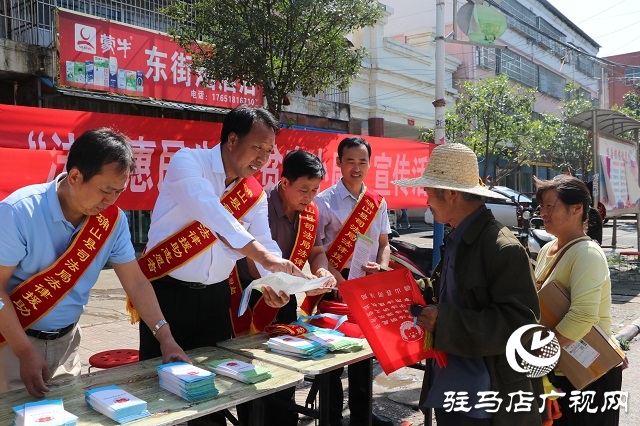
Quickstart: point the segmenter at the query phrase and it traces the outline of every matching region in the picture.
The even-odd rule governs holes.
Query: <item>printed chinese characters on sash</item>
[[[263,331],[265,327],[272,323],[279,309],[270,307],[265,302],[262,296],[255,305],[241,316],[237,315],[242,295],[242,289],[236,266],[229,277],[229,284],[231,288],[231,301],[230,314],[232,321],[233,329],[235,337],[247,334],[254,334]],[[293,263],[301,270],[305,264],[315,244],[318,222],[318,206],[312,201],[299,215],[296,239],[289,260]]]
[[[217,236],[209,229],[198,221],[193,221],[181,230],[170,236],[145,253],[138,261],[138,263],[146,277],[151,281],[158,279],[185,265],[219,240]],[[240,179],[221,199],[221,203],[238,221],[255,206],[263,195],[263,188],[254,177]],[[127,297],[127,309],[130,313],[132,324],[141,319]]]
[[[26,330],[40,320],[60,302],[72,289],[76,285],[105,243],[109,238],[119,219],[119,209],[113,204],[98,215],[89,216],[67,250],[49,267],[18,285],[9,295],[16,311],[21,325]],[[0,346],[7,342],[0,333]]]
[[[326,253],[328,260],[333,267],[340,271],[344,268],[353,254],[358,233],[366,234],[377,214],[383,201],[383,197],[375,192],[365,188],[361,197],[333,241],[330,245]],[[302,315],[311,315],[322,297],[322,295],[316,296],[307,296],[300,307]]]

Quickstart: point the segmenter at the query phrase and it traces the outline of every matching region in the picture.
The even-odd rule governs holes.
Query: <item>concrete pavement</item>
[[[80,354],[83,366],[82,373],[87,373],[89,356],[104,350],[123,348],[138,348],[137,325],[131,325],[125,310],[125,295],[112,269],[104,269],[98,282],[92,291],[90,300],[80,321],[83,331],[83,341]],[[635,335],[640,327],[640,321],[636,321],[640,315],[640,274],[636,272],[620,272],[615,264],[612,268],[612,308],[613,326],[616,333],[625,332],[627,337],[634,340],[628,353],[632,366],[623,373],[623,391],[629,392],[628,413],[621,413],[620,426],[640,425],[640,367],[640,346]],[[374,362],[374,410],[393,419],[395,425],[424,425],[423,415],[416,409],[422,377],[422,371],[404,367],[388,376]],[[431,247],[431,228],[423,223],[414,221],[410,230],[400,230],[401,237],[395,239],[412,243],[422,247]],[[298,389],[296,396],[297,402],[303,405],[308,391],[309,384],[302,384]],[[313,425],[312,419],[301,417],[301,425]],[[344,389],[348,387],[345,374],[343,378]],[[348,407],[343,414],[348,417]]]

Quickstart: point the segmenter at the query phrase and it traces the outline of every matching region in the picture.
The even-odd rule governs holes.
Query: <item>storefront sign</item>
[[[205,84],[201,75],[192,71],[191,66],[192,58],[166,34],[69,11],[58,9],[59,85],[69,87],[141,97],[228,108],[232,108],[242,104],[253,106],[263,106],[263,92],[260,87],[247,85],[240,82],[231,83],[218,81]]]

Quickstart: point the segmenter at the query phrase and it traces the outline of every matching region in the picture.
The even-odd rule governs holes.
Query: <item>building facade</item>
[[[633,90],[636,86],[640,84],[640,52],[629,53],[611,56],[604,58],[608,61],[607,68],[608,73],[609,101],[610,106],[622,106],[624,102],[623,96],[627,93]]]
[[[468,37],[454,23],[454,3],[459,9],[466,1],[445,0],[445,17],[447,38],[446,53],[461,62],[453,76],[454,88],[462,81],[477,81],[489,76],[504,74],[513,82],[529,88],[537,88],[536,101],[532,112],[534,116],[544,113],[560,115],[559,108],[566,98],[565,87],[571,80],[579,86],[581,94],[599,108],[608,108],[608,87],[603,82],[604,69],[595,57],[600,49],[599,44],[545,0],[503,0],[499,2],[490,0],[484,2],[506,15],[507,29],[493,44],[503,48],[495,48],[485,45],[460,44],[454,41],[468,41]],[[435,2],[392,0],[386,0],[396,10],[396,19],[390,19],[385,29],[385,35],[400,38],[410,43],[432,33],[435,26]],[[545,177],[549,174],[548,165],[536,164],[521,168],[519,174],[508,177],[508,181],[502,183],[525,192],[531,191],[531,175]]]

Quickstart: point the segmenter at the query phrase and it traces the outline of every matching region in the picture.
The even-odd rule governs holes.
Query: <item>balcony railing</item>
[[[157,10],[166,6],[170,0],[151,1],[145,0],[110,0],[106,1],[90,0],[0,0],[0,38],[7,39],[17,42],[48,47],[52,46],[55,22],[54,8],[59,7],[91,15],[158,31],[167,32],[170,24],[166,16]]]

